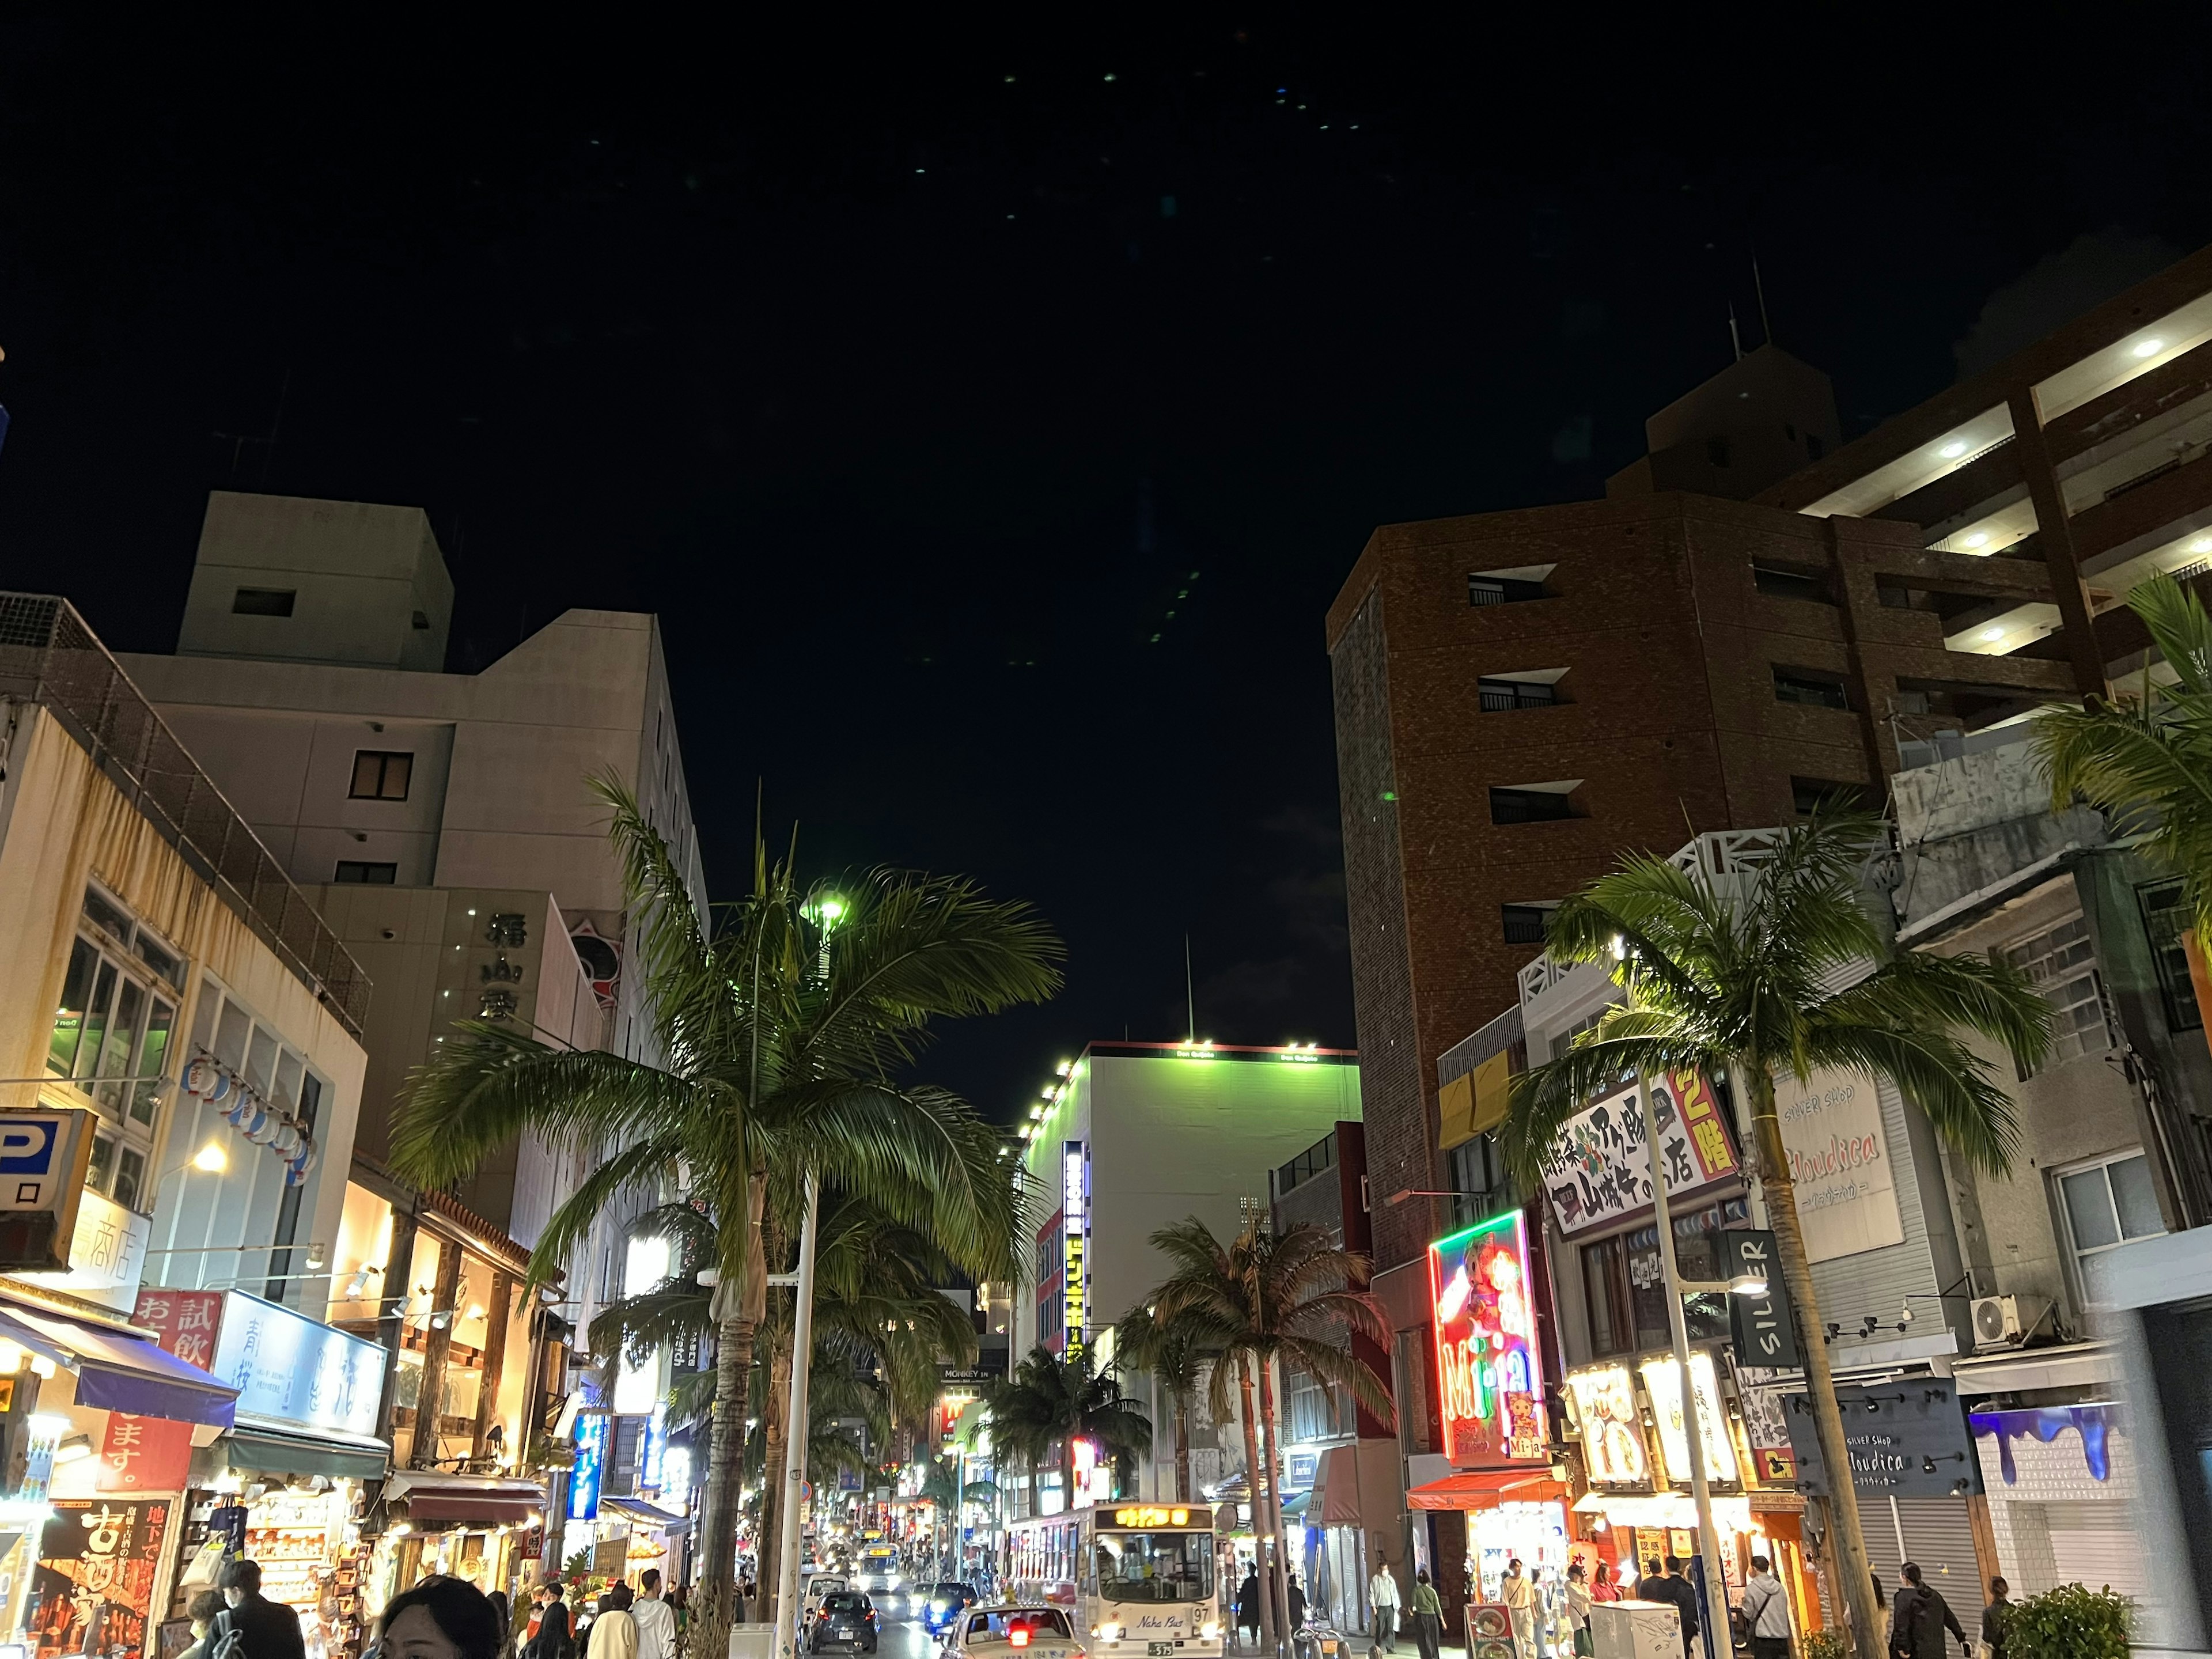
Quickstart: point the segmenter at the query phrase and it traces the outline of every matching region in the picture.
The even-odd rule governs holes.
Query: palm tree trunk
[[[751,1614],[756,1622],[772,1622],[775,1618],[781,1583],[781,1502],[784,1483],[783,1474],[791,1427],[787,1421],[787,1400],[793,1361],[789,1333],[784,1330],[771,1337],[767,1383],[763,1407],[765,1449],[761,1528],[757,1545],[756,1595],[759,1610]]]
[[[1270,1527],[1274,1535],[1278,1568],[1272,1590],[1286,1644],[1296,1639],[1289,1613],[1288,1579],[1293,1569],[1288,1534],[1285,1528],[1279,1483],[1279,1427],[1276,1419],[1272,1360],[1266,1360],[1258,1366],[1261,1396],[1262,1450],[1268,1478]]]
[[[742,1473],[746,1389],[752,1363],[755,1321],[741,1315],[718,1326],[716,1342],[716,1395],[711,1409],[709,1462],[702,1496],[700,1534],[700,1573],[688,1646],[692,1659],[721,1659],[726,1650],[735,1564],[736,1528]]]
[[[1830,1479],[1832,1544],[1856,1651],[1861,1659],[1877,1659],[1881,1620],[1850,1472],[1852,1468],[1814,1285],[1780,1128],[1771,1075],[1765,1065],[1755,1062],[1735,1068],[1745,1075],[1753,1096],[1753,1123],[1767,1202],[1768,1224],[1775,1234],[1785,1285],[1799,1312],[1808,1394],[1817,1441]]]
[[[1031,1457],[1026,1460],[1025,1474],[1027,1488],[1028,1518],[1035,1518],[1041,1513],[1036,1458]]]
[[[1267,1527],[1261,1477],[1256,1412],[1251,1369],[1248,1356],[1237,1356],[1243,1436],[1247,1457],[1248,1486],[1255,1540],[1265,1534]],[[1268,1567],[1264,1544],[1255,1542],[1255,1562],[1261,1576],[1260,1614],[1263,1650],[1271,1652],[1276,1650],[1278,1626],[1273,1598],[1266,1587]]]
[[[1191,1474],[1188,1402],[1185,1395],[1178,1391],[1173,1396],[1176,1446],[1176,1500],[1180,1504],[1191,1502]]]

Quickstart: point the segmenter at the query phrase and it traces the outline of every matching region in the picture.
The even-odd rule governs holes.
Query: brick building
[[[2212,250],[2204,250],[1848,445],[1838,445],[1826,379],[1769,346],[1742,359],[1649,422],[1650,454],[1609,481],[1606,500],[1384,526],[1375,531],[1329,613],[1353,969],[1378,1280],[1402,1332],[1423,1327],[1420,1256],[1441,1223],[1434,1200],[1385,1204],[1382,1197],[1466,1186],[1468,1159],[1440,1156],[1437,1060],[1516,998],[1516,974],[1541,942],[1545,911],[1632,848],[1668,852],[1691,836],[1780,823],[1838,787],[1881,799],[1902,755],[1943,752],[2052,698],[2092,693],[2140,665],[2146,636],[2120,600],[2154,569],[2212,581],[2212,468],[2196,465],[2212,441]],[[1418,1412],[1404,1431],[1408,1454],[1431,1450]]]

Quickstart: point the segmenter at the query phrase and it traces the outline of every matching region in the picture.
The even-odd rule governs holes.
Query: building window
[[[1544,581],[1552,566],[1507,571],[1473,572],[1468,577],[1468,605],[1481,607],[1544,599],[1552,596]]]
[[[1488,791],[1492,823],[1501,825],[1566,819],[1573,816],[1571,802],[1571,786],[1492,788]]]
[[[1493,1135],[1486,1132],[1458,1145],[1446,1155],[1449,1184],[1455,1195],[1451,1204],[1452,1224],[1455,1228],[1483,1221],[1512,1206],[1516,1196]]]
[[[2159,981],[2169,1030],[2184,1031],[2201,1029],[2203,1023],[2183,937],[2194,921],[2179,880],[2145,884],[2136,890]]]
[[[74,941],[50,1040],[46,1071],[83,1095],[103,1121],[97,1127],[88,1183],[131,1209],[151,1209],[145,1174],[157,1126],[159,1081],[173,1066],[183,960],[97,889],[88,889],[79,932]]]
[[[2004,959],[2024,973],[2052,1008],[2051,1043],[2045,1067],[2087,1054],[2100,1054],[2113,1046],[2094,957],[2084,919],[2078,915],[2003,951]],[[2022,1079],[2036,1073],[2023,1068]]]
[[[332,882],[343,884],[394,884],[396,880],[397,862],[378,862],[340,860],[336,866]]]
[[[1753,570],[1756,592],[1763,596],[1783,598],[1829,605],[1834,604],[1825,574],[1805,571],[1784,567],[1754,564]]]
[[[1488,678],[1480,678],[1477,683],[1481,712],[1500,712],[1553,706],[1559,702],[1555,684],[1551,682]]]
[[[1288,1442],[1297,1443],[1352,1436],[1357,1429],[1349,1389],[1330,1385],[1299,1367],[1285,1366],[1285,1388],[1288,1399]]]
[[[2075,1279],[2085,1302],[2100,1300],[2100,1257],[2126,1243],[2166,1232],[2146,1155],[2132,1151],[2057,1174],[2056,1178]]]
[[[1548,916],[1556,905],[1548,903],[1533,904],[1505,904],[1501,906],[1501,921],[1504,940],[1509,944],[1540,945],[1545,943]]]
[[[1671,1340],[1656,1224],[1648,1224],[1582,1247],[1582,1258],[1595,1357],[1601,1358],[1666,1347]],[[1717,1234],[1724,1228],[1745,1225],[1749,1212],[1744,1200],[1737,1198],[1673,1218],[1678,1267],[1681,1279],[1712,1280],[1722,1277]],[[1725,1297],[1692,1294],[1684,1299],[1688,1331],[1692,1342],[1722,1340],[1730,1334]]]
[[[404,801],[408,798],[413,753],[362,750],[356,753],[349,798]]]
[[[210,979],[203,981],[186,1054],[210,1056],[258,1097],[273,1118],[289,1117],[300,1135],[312,1139],[316,1133],[325,1083],[308,1067],[305,1056]],[[264,1148],[238,1141],[236,1130],[224,1121],[233,1102],[197,1103],[179,1143],[190,1151],[213,1141],[226,1147],[232,1164],[226,1182],[246,1177],[243,1192],[227,1186],[220,1189],[222,1202],[242,1201],[246,1228],[265,1227],[271,1250],[266,1271],[270,1275],[288,1275],[304,1186],[287,1182],[288,1160]],[[300,1280],[272,1277],[270,1299],[298,1302]],[[239,1275],[264,1270],[246,1254],[237,1257]],[[188,1166],[168,1172],[164,1179],[193,1179]],[[239,1242],[259,1247],[264,1238],[240,1237]],[[145,1198],[149,1210],[155,1198],[149,1187]]]
[[[1792,777],[1793,807],[1799,817],[1808,817],[1817,809],[1825,805],[1832,809],[1856,809],[1863,805],[1864,795],[1863,787],[1855,783],[1812,778]]]
[[[1775,666],[1771,671],[1776,697],[1778,702],[1847,711],[1850,705],[1844,684],[1839,678],[1831,679],[1814,672]]]
[[[1717,469],[1726,469],[1731,465],[1731,448],[1726,435],[1715,434],[1708,438],[1707,453],[1709,463]]]
[[[232,609],[233,614],[287,617],[293,616],[296,594],[295,590],[278,590],[240,586],[235,591]]]
[[[1335,1132],[1332,1132],[1276,1170],[1275,1193],[1279,1198],[1335,1166],[1337,1153]]]

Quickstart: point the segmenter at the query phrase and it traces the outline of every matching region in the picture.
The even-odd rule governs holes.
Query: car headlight
[[[1222,1635],[1223,1626],[1218,1621],[1208,1621],[1203,1625],[1200,1633],[1203,1639],[1217,1639]]]

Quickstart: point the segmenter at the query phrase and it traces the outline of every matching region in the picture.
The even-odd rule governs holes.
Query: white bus
[[[1008,1528],[1007,1600],[1046,1601],[1068,1609],[1091,1656],[1114,1655],[1118,1659],[1218,1659],[1224,1649],[1212,1511],[1204,1504],[1125,1504],[1087,1507],[1068,1514],[1016,1522]]]

